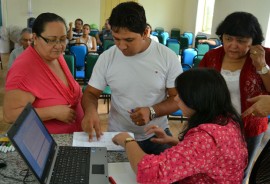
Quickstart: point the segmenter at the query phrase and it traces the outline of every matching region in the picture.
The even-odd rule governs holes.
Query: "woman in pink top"
[[[184,116],[188,117],[188,127],[184,132],[180,132],[178,139],[173,137],[167,136],[162,129],[154,125],[146,126],[145,130],[147,134],[155,134],[156,138],[152,138],[152,142],[163,144],[172,144],[171,148],[167,149],[159,155],[149,155],[143,152],[136,142],[130,137],[128,133],[120,133],[113,138],[113,142],[124,147],[131,165],[137,176],[138,183],[162,183],[166,184],[175,182],[184,183],[200,184],[205,183],[235,183],[239,184],[243,181],[244,171],[248,161],[248,157],[245,139],[242,133],[243,129],[243,125],[240,117],[232,105],[229,92],[225,81],[219,72],[212,69],[191,69],[179,75],[176,80],[176,87],[179,95],[175,99]]]
[[[74,80],[62,55],[66,47],[67,33],[65,21],[62,17],[52,13],[43,13],[36,18],[32,29],[33,33],[33,45],[28,47],[15,61],[7,75],[5,88],[6,92],[4,99],[4,120],[9,123],[13,123],[28,102],[32,103],[50,133],[71,133],[75,131],[81,131],[81,122],[83,115],[83,111],[80,103],[82,95],[81,89],[78,83]]]

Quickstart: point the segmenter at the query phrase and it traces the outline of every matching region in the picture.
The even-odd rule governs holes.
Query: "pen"
[[[110,177],[109,175],[109,180],[110,184],[117,184],[111,175]]]

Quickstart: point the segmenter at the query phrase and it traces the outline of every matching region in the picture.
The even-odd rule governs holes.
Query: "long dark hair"
[[[182,100],[187,106],[196,111],[188,120],[188,126],[184,133],[184,134],[190,129],[196,127],[201,124],[208,123],[216,123],[220,125],[227,125],[227,117],[229,117],[239,124],[242,131],[243,129],[243,124],[240,116],[235,109],[232,104],[229,91],[226,83],[224,79],[221,74],[217,71],[213,69],[205,68],[196,68],[184,72],[177,77],[175,81],[175,85],[179,96]],[[218,117],[221,121],[216,121]]]

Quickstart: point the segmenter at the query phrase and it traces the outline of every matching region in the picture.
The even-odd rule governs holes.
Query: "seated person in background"
[[[79,18],[75,20],[75,28],[73,28],[73,22],[70,22],[69,25],[69,29],[67,33],[67,37],[69,41],[69,43],[75,43],[77,38],[78,38],[83,35],[82,26],[83,28],[83,20]]]
[[[91,30],[91,28],[89,24],[84,24],[83,27],[83,35],[80,37],[76,39],[76,43],[84,43],[86,44],[88,48],[88,52],[95,52],[97,51],[97,47],[96,38],[89,35],[89,34]]]
[[[222,45],[221,41],[218,39],[201,39],[197,41],[202,44],[203,43],[204,43],[208,44],[210,49],[212,49],[218,47]]]
[[[248,108],[245,112],[242,113],[242,116],[245,117],[248,115],[257,116],[264,117],[270,115],[270,95],[261,95],[254,97],[246,100],[252,104],[252,106]]]
[[[102,48],[104,40],[113,40],[112,32],[111,27],[109,23],[109,21],[107,18],[104,25],[104,29],[101,29],[103,30],[99,32],[96,36],[97,43],[100,47],[100,50],[103,50],[103,46]]]
[[[15,61],[7,74],[3,109],[3,117],[5,122],[10,123],[15,121],[27,103],[31,103],[44,123],[49,132],[53,134],[68,133],[72,133],[75,131],[82,131],[81,124],[83,113],[81,105],[82,90],[71,74],[62,54],[66,47],[67,33],[65,22],[63,18],[53,13],[41,13],[36,19],[32,28],[34,45],[28,47]]]
[[[31,45],[33,40],[32,39],[33,35],[32,34],[32,29],[30,28],[25,28],[21,31],[20,35],[20,39],[19,41],[21,46],[17,48],[14,49],[10,54],[8,64],[8,68],[9,70],[14,61],[27,47]]]
[[[152,28],[150,24],[148,23],[147,22],[148,36],[149,38],[150,36],[151,40],[153,40],[159,43],[159,41],[157,37],[151,34],[152,32]]]
[[[157,155],[151,155],[144,153],[135,140],[134,142],[129,134],[125,132],[118,134],[112,139],[115,144],[120,145],[124,147],[132,168],[137,175],[137,182],[142,183],[171,183],[175,182],[184,183],[236,183],[241,184],[244,174],[244,170],[247,165],[248,159],[246,144],[243,133],[243,124],[240,116],[233,107],[228,89],[226,83],[221,74],[213,69],[191,69],[181,74],[176,78],[175,82],[178,94],[175,99],[184,116],[188,117],[188,124],[187,129],[180,133],[178,139],[167,135],[161,128],[155,125],[150,125],[145,128],[146,134],[156,133],[157,138],[152,138],[151,141],[156,143],[173,145],[172,147]]]

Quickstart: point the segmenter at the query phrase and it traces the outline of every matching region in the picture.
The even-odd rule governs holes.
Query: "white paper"
[[[116,145],[112,142],[112,138],[120,132],[104,132],[99,141],[97,139],[95,135],[90,143],[89,141],[89,137],[87,133],[83,132],[74,132],[73,135],[73,141],[72,146],[89,147],[107,147],[107,150],[112,151],[123,151],[124,149],[124,148],[118,145]],[[129,133],[134,139],[134,134],[129,132]]]
[[[137,184],[136,180],[136,176],[131,167],[129,162],[119,162],[115,163],[108,163],[108,170],[109,176],[110,176],[114,179],[117,184]]]

